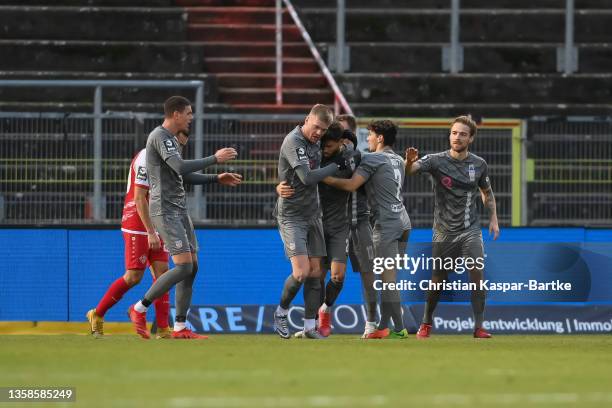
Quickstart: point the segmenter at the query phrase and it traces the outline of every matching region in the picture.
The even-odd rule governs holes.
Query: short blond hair
[[[470,130],[470,136],[475,136],[478,128],[476,122],[472,119],[471,115],[461,115],[463,116],[456,117],[451,124],[451,128],[455,123],[459,123],[467,126]]]
[[[311,109],[309,116],[313,116],[320,120],[325,122],[327,124],[331,124],[334,120],[334,114],[331,108],[326,105],[322,104],[315,104]]]

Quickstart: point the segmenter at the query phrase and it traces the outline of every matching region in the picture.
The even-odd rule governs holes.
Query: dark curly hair
[[[343,132],[343,127],[339,122],[335,121],[330,124],[330,125],[325,133],[321,139],[321,145],[324,145],[328,141],[333,141],[337,142],[342,138]]]
[[[345,128],[342,134],[342,138],[350,140],[354,147],[354,149],[356,149],[358,143],[356,135],[350,130]]]
[[[397,125],[390,120],[377,120],[371,122],[368,126],[368,130],[373,131],[375,134],[384,136],[384,140],[383,144],[386,146],[393,146],[395,142],[398,129]]]

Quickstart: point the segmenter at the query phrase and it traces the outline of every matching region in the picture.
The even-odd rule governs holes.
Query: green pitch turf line
[[[391,404],[409,407],[612,407],[612,352],[612,337],[607,335],[567,336],[497,336],[489,340],[476,340],[467,335],[435,336],[428,340],[362,340],[356,335],[337,335],[322,341],[293,339],[284,341],[273,335],[215,335],[204,341],[158,340],[143,341],[132,335],[116,335],[97,340],[89,336],[67,335],[50,336],[0,335],[0,385],[5,386],[70,386],[76,389],[77,403],[30,405],[73,407],[264,407],[387,407]],[[28,404],[14,404],[22,408]]]

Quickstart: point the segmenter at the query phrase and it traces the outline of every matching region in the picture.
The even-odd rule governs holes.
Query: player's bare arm
[[[347,179],[332,177],[328,177],[322,180],[324,183],[338,189],[351,192],[357,191],[366,181],[364,177],[359,174],[355,172],[351,178]]]
[[[286,181],[283,181],[277,185],[276,188],[277,195],[283,198],[289,198],[294,195],[295,191]]]
[[[491,186],[486,189],[481,189],[481,192],[484,197],[484,204],[488,211],[490,219],[489,224],[489,233],[493,235],[495,241],[498,237],[500,232],[499,227],[496,209],[496,203],[494,195]]]
[[[242,181],[242,175],[235,173],[222,173],[217,175],[217,182],[222,185],[225,185],[231,187],[235,187],[239,185]]]
[[[416,161],[418,161],[418,149],[412,147],[408,147],[405,152],[405,170],[406,174],[411,175],[417,173],[420,168],[420,164]]]
[[[220,149],[214,154],[217,163],[222,163],[235,159],[237,156],[237,151],[233,148],[226,148],[228,147]]]
[[[160,240],[151,221],[149,213],[149,207],[147,197],[148,189],[135,185],[134,198],[138,214],[143,223],[147,232],[147,236],[148,240],[149,248],[156,250],[160,248],[161,244]]]

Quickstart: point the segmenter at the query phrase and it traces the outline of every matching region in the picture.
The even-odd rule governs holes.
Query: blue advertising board
[[[485,276],[490,284],[524,284],[522,290],[488,290],[487,318],[507,310],[522,310],[513,319],[530,318],[528,313],[570,313],[588,308],[596,314],[587,314],[598,319],[611,311],[606,306],[612,306],[612,230],[575,228],[506,228],[498,241],[492,242],[485,230]],[[6,263],[0,272],[0,320],[61,321],[84,321],[86,311],[95,306],[110,284],[124,273],[123,240],[120,230],[54,229],[1,229],[0,234],[0,250]],[[260,311],[267,317],[269,306],[277,303],[283,282],[291,270],[276,229],[198,229],[200,268],[194,289],[192,304],[215,309],[220,316],[220,325],[230,331],[254,332],[265,331],[270,319],[259,321]],[[405,282],[414,282],[415,288],[401,291],[405,306],[407,323],[420,321],[419,309],[426,296],[421,284],[428,281],[431,271],[422,269],[412,270],[399,271],[398,280]],[[358,305],[362,305],[361,284],[358,274],[351,273],[350,264],[346,282],[337,303],[340,313],[362,315]],[[469,318],[470,291],[452,290],[444,293],[438,316],[444,318],[445,308],[450,307],[456,315],[448,318]],[[126,321],[125,309],[142,296],[152,281],[147,272],[141,284],[127,293],[118,305],[108,312],[106,321]],[[412,232],[407,253],[412,258],[425,258],[431,254],[431,230],[417,229]],[[531,280],[540,283],[570,283],[570,290],[552,287],[529,290]],[[450,281],[468,282],[467,273],[454,273]],[[299,293],[294,302],[297,307],[304,303]],[[199,306],[192,310],[203,323]],[[243,317],[243,321],[233,321],[233,313]],[[575,318],[579,320],[585,317],[577,314]],[[189,318],[197,325],[199,320]]]

